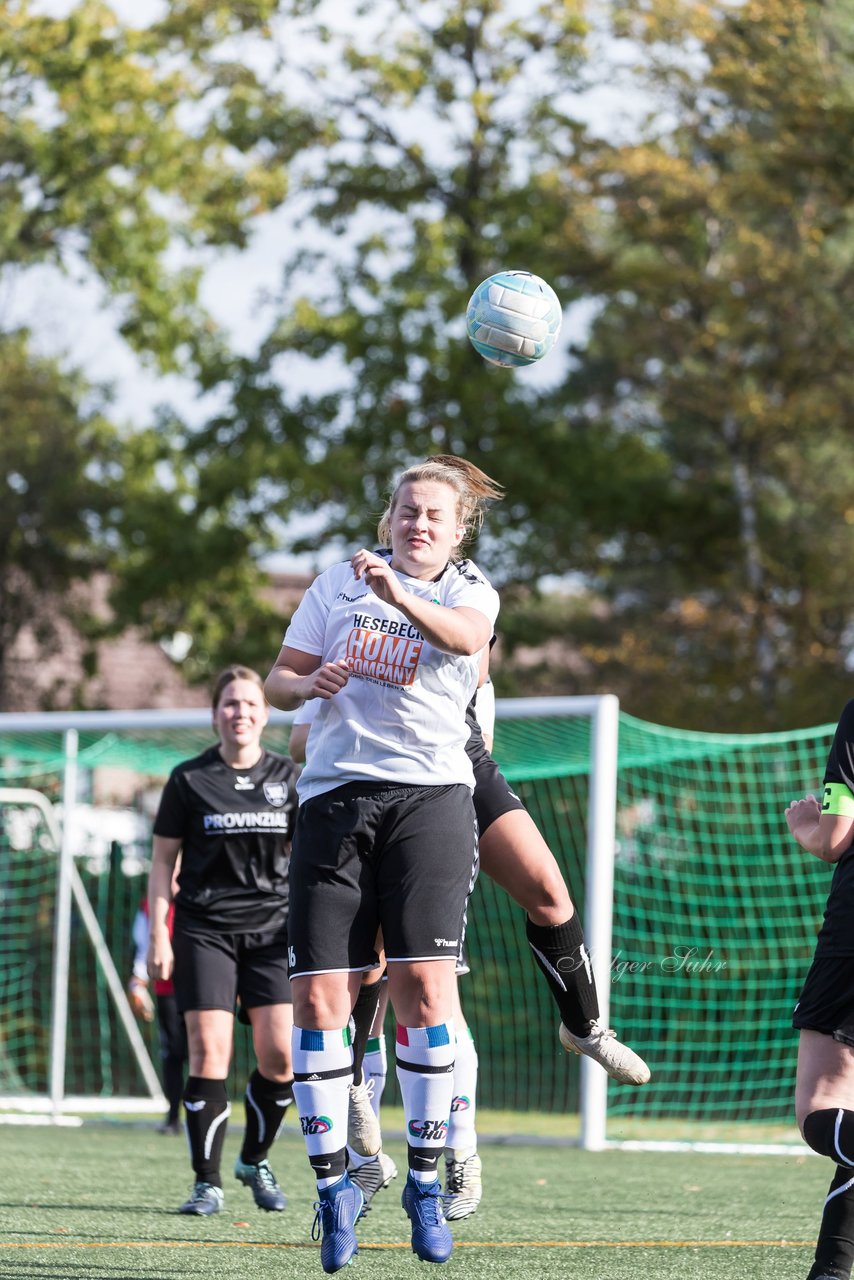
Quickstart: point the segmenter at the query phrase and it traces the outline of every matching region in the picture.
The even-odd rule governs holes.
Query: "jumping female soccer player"
[[[272,704],[290,710],[309,697],[324,700],[312,729],[313,741],[298,787],[301,802],[294,844],[289,945],[294,1001],[294,1088],[309,1157],[317,1177],[322,1266],[331,1273],[347,1264],[357,1249],[354,1228],[364,1197],[346,1174],[346,1132],[353,1057],[348,1023],[364,972],[376,966],[376,931],[382,929],[397,1024],[397,1068],[407,1122],[409,1171],[402,1202],[412,1224],[412,1248],[422,1260],[445,1262],[453,1244],[442,1210],[437,1168],[444,1147],[453,1089],[454,1033],[452,1014],[454,973],[477,856],[476,825],[472,801],[473,773],[466,751],[465,708],[477,688],[480,653],[489,641],[499,607],[496,594],[473,563],[458,559],[466,535],[480,519],[484,501],[500,497],[498,486],[476,468],[457,459],[454,465],[429,461],[402,474],[379,526],[380,543],[391,548],[391,560],[364,549],[320,576],[304,595],[265,688]]]

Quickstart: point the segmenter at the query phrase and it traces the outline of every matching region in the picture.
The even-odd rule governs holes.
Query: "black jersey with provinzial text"
[[[845,852],[836,865],[825,910],[824,919],[818,938],[816,955],[854,955],[854,845]],[[824,783],[841,783],[854,794],[854,700],[848,702],[841,715],[829,754],[824,777]]]
[[[181,861],[176,909],[185,919],[196,918],[211,926],[233,931],[261,931],[286,921],[288,904],[288,867],[292,830],[297,804],[295,785],[299,770],[289,757],[265,750],[254,767],[241,771],[228,766],[215,745],[198,757],[178,764],[166,782],[154,826],[154,835],[182,840]]]

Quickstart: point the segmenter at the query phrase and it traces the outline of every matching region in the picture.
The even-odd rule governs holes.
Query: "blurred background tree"
[[[235,650],[262,666],[273,657],[281,633],[258,594],[270,549],[328,557],[370,539],[388,482],[399,467],[430,452],[463,452],[508,487],[474,553],[502,590],[500,693],[616,691],[630,712],[672,724],[708,728],[786,727],[835,718],[845,695],[852,635],[845,581],[852,532],[850,398],[852,31],[850,0],[785,5],[781,0],[686,5],[679,0],[640,0],[612,5],[608,20],[585,4],[376,0],[342,23],[328,3],[294,3],[171,6],[169,19],[137,29],[119,24],[102,5],[75,5],[67,28],[9,4],[19,28],[0,50],[16,84],[42,69],[48,33],[51,101],[73,100],[53,118],[22,91],[11,100],[14,136],[76,125],[82,145],[50,152],[80,158],[57,190],[79,189],[65,242],[121,298],[126,341],[196,379],[202,414],[167,409],[126,440],[125,478],[104,521],[111,531],[117,620],[142,621],[154,636],[193,635],[184,669],[198,678]],[[539,369],[513,374],[484,365],[464,340],[464,304],[480,278],[510,265],[548,278],[568,309],[564,347]],[[279,205],[285,231],[258,313],[267,330],[253,351],[241,350],[198,306],[199,272],[217,247],[245,242],[258,215]],[[589,102],[617,88],[632,126],[603,136]],[[62,61],[75,22],[90,33],[74,65]],[[234,56],[250,34],[267,58]],[[6,262],[25,250],[11,225]],[[129,107],[114,86],[134,84]]]
[[[53,267],[81,288],[96,284],[126,345],[160,374],[180,372],[196,379],[223,341],[198,297],[206,256],[225,247],[246,247],[253,220],[280,204],[286,193],[287,157],[310,135],[306,118],[242,59],[244,38],[268,44],[272,0],[230,5],[186,0],[170,5],[163,19],[144,28],[125,24],[97,0],[71,5],[66,17],[48,16],[25,1],[0,4],[0,277],[7,302],[36,268]],[[162,554],[162,545],[149,534],[171,528],[169,560],[178,579],[188,563],[174,552],[181,537],[189,559],[200,538],[186,539],[186,515],[193,502],[182,474],[181,443],[154,421],[134,431],[110,419],[110,388],[94,386],[66,361],[45,359],[33,335],[0,315],[0,359],[3,369],[0,484],[4,489],[0,563],[0,708],[14,706],[10,645],[28,615],[34,637],[48,649],[55,635],[50,618],[75,609],[68,588],[104,568],[119,582],[146,542],[148,554]],[[221,589],[220,572],[234,586],[228,558],[240,563],[243,588],[265,581],[238,539],[224,556],[206,547],[195,594]],[[154,615],[164,636],[170,620],[167,605],[127,589],[116,600],[115,629]],[[82,615],[75,620],[94,636],[98,624]],[[231,628],[221,616],[215,628],[221,640]]]
[[[740,5],[628,4],[617,15],[618,28],[647,56],[641,80],[654,105],[637,144],[599,146],[586,157],[585,177],[609,212],[601,282],[604,297],[573,381],[592,415],[647,441],[668,464],[663,503],[647,503],[650,520],[642,535],[611,544],[608,574],[617,608],[600,630],[601,675],[629,665],[646,684],[644,715],[699,727],[767,727],[833,718],[848,696],[852,614],[844,566],[854,549],[854,438],[851,431],[854,261],[851,218],[854,166],[845,138],[854,123],[854,88],[846,6],[752,0]]]

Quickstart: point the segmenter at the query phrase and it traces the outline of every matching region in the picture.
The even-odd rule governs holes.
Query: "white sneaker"
[[[640,1056],[617,1040],[615,1032],[602,1026],[598,1020],[591,1023],[591,1030],[587,1037],[575,1036],[562,1022],[559,1031],[560,1041],[565,1050],[589,1057],[603,1067],[609,1076],[618,1082],[639,1085],[647,1084],[651,1077],[650,1069]]]
[[[385,1152],[381,1151],[378,1158],[383,1175],[383,1179],[382,1188],[387,1187],[393,1179],[398,1176],[398,1170],[394,1161]]]
[[[379,1155],[355,1167],[348,1169],[350,1180],[361,1189],[365,1199],[362,1216],[369,1211],[373,1197],[379,1191],[387,1187],[392,1180],[398,1176],[398,1170],[393,1160],[381,1150]]]
[[[365,1157],[377,1155],[381,1149],[382,1141],[380,1125],[371,1105],[374,1081],[366,1081],[360,1083],[351,1085],[349,1091],[348,1134],[347,1143],[358,1154]]]
[[[482,1198],[482,1163],[479,1154],[475,1153],[460,1161],[446,1155],[446,1187],[444,1201],[444,1213],[447,1220],[461,1220],[474,1214]]]

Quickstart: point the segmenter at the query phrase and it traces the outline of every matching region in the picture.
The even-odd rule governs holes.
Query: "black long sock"
[[[180,1106],[183,1095],[185,1066],[187,1055],[186,1029],[183,1016],[178,1012],[174,995],[156,995],[157,1015],[164,1090],[169,1104],[168,1121],[177,1121],[180,1115]]]
[[[851,1167],[854,1173],[854,1112],[840,1108],[827,1108],[814,1111],[807,1115],[803,1125],[803,1136],[808,1145],[819,1154],[829,1157],[837,1164]]]
[[[353,1084],[360,1084],[363,1078],[362,1067],[370,1032],[377,1012],[381,992],[382,980],[369,984],[362,983],[352,1013],[354,1025],[353,1048]]]
[[[836,1280],[849,1280],[854,1259],[854,1171],[851,1167],[839,1166],[831,1183],[825,1203],[816,1248],[814,1263],[806,1280],[817,1280],[821,1277],[832,1277]]]
[[[825,1202],[814,1261],[807,1280],[818,1280],[822,1277],[832,1277],[836,1280],[849,1280],[854,1262],[854,1112],[841,1108],[824,1108],[810,1113],[803,1123],[804,1140],[817,1152],[831,1159],[838,1165]]]
[[[240,1159],[247,1164],[258,1164],[266,1158],[282,1124],[287,1107],[294,1101],[293,1080],[283,1082],[268,1080],[256,1069],[247,1083],[245,1098],[246,1123]]]
[[[221,1160],[227,1121],[230,1111],[225,1080],[217,1080],[189,1076],[184,1091],[184,1101],[187,1130],[191,1153],[192,1164],[197,1180],[221,1187]]]
[[[590,1023],[599,1017],[598,996],[589,957],[584,942],[583,931],[576,913],[565,922],[556,926],[543,926],[535,924],[528,918],[526,922],[526,934],[536,961],[544,976],[560,1012],[562,1021],[573,1034],[583,1036],[589,1035]]]
[[[170,1123],[177,1121],[180,1115],[180,1107],[184,1086],[184,1066],[183,1061],[173,1058],[167,1058],[162,1061],[164,1091],[168,1101],[168,1119]]]

